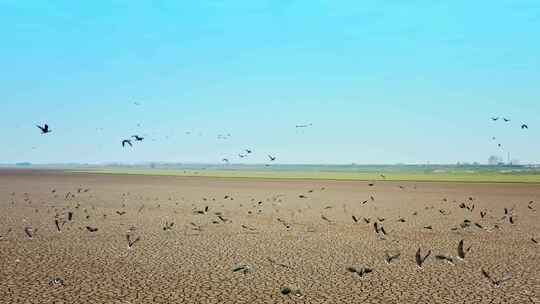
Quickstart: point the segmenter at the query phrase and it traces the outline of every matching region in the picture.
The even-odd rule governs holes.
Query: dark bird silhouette
[[[374,222],[374,227],[375,231],[377,234],[382,233],[384,235],[386,235],[386,231],[385,231],[383,226],[378,224],[378,222]]]
[[[37,127],[41,130],[41,134],[46,134],[52,132],[52,130],[50,130],[48,124],[44,124],[44,126],[36,125],[36,127]]]
[[[125,147],[126,145],[126,144],[130,146],[131,147],[133,146],[131,140],[125,139],[122,141],[122,147]]]
[[[435,255],[435,257],[438,261],[439,260],[445,261],[451,264],[454,264],[454,262],[452,258],[452,257],[447,256],[439,254],[440,255]]]
[[[330,223],[332,222],[332,221],[323,215],[321,215],[321,219],[322,219]]]
[[[71,221],[73,217],[73,212],[69,211],[71,212],[68,212],[68,221]]]
[[[245,149],[245,151],[247,154],[251,154],[252,152],[253,151],[249,149]]]
[[[352,214],[352,218],[355,223],[359,222],[358,221],[358,219],[353,215]]]
[[[493,279],[482,267],[481,271],[484,276],[485,277],[494,285],[498,287],[502,283],[511,279],[511,277],[509,276],[507,276],[501,279],[497,280]]]
[[[28,238],[32,239],[33,237],[33,229],[30,227],[25,227],[25,229],[24,230]]]
[[[422,268],[422,266],[426,259],[430,256],[431,252],[431,250],[430,249],[424,257],[421,256],[421,248],[418,248],[417,253],[416,251],[415,257],[416,263],[419,268]]]
[[[164,231],[171,230],[174,225],[174,222],[168,223],[166,220],[165,225],[163,228]]]
[[[528,129],[528,125],[526,124],[522,124],[521,127],[521,129]]]
[[[515,221],[514,220],[513,216],[510,216],[509,218],[509,222],[512,224],[514,224]]]
[[[92,232],[97,232],[98,230],[97,226],[96,228],[95,228],[88,226],[86,226],[86,228],[88,231],[94,233]]]
[[[51,286],[56,285],[65,286],[64,284],[64,280],[61,278],[53,278],[49,280],[49,285]]]
[[[394,260],[399,258],[400,257],[400,253],[398,253],[395,255],[389,255],[387,251],[385,254],[385,261],[388,265],[389,264]]]
[[[115,212],[119,215],[123,215],[127,212],[125,211],[117,211]]]
[[[250,267],[247,265],[242,265],[237,267],[232,270],[233,272],[237,272],[241,271],[244,274],[246,274],[250,272]]]
[[[59,222],[56,218],[55,220],[55,224],[58,232],[62,231],[61,230]]]
[[[276,157],[269,155],[268,156],[270,160],[271,161],[275,161],[276,159]]]
[[[531,238],[531,240],[533,243],[538,244],[538,242],[535,238]]]
[[[374,229],[377,234],[379,233],[379,229],[378,224],[377,222],[374,222]]]
[[[368,224],[370,223],[370,218],[365,218],[364,216],[363,220]]]
[[[252,231],[256,231],[256,229],[243,224],[242,223],[241,227],[248,230]]]
[[[134,135],[130,137],[134,138],[136,141],[143,141],[144,139],[145,138],[137,135]]]
[[[511,120],[507,118],[503,118],[503,119],[505,122],[509,122]]]
[[[471,247],[469,247],[466,249],[464,249],[464,240],[460,240],[459,244],[458,245],[457,252],[458,250],[458,257],[463,260],[464,258],[465,260],[465,255],[470,251]]]
[[[126,234],[126,238],[128,242],[128,248],[132,248],[132,246],[140,240],[140,237],[137,237],[135,240],[131,241],[131,237],[130,234]]]
[[[245,158],[246,156],[247,155],[239,154],[238,153],[239,158]]]
[[[484,218],[486,214],[486,212],[481,211],[480,214],[481,218]]]
[[[223,158],[222,161],[226,163],[229,163],[229,159],[225,158]]]
[[[352,273],[354,273],[362,277],[366,274],[368,274],[372,272],[373,270],[369,268],[365,267],[361,267],[360,269],[357,269],[353,267],[347,267],[346,270]]]
[[[496,121],[500,118],[498,117],[492,117],[492,119],[491,117],[492,121]]]

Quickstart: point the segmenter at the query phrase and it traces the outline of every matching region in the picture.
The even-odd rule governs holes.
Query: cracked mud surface
[[[361,181],[294,181],[76,174],[51,171],[0,170],[0,302],[5,303],[540,303],[540,246],[531,239],[540,242],[540,185],[501,184],[404,183],[376,181],[373,186]],[[431,249],[432,254],[419,269],[415,262],[415,252],[420,247],[423,254]],[[466,248],[471,247],[464,260],[457,259],[457,243],[463,239]],[[373,271],[362,276],[347,271],[347,267],[370,267]],[[510,277],[498,286],[482,275],[481,269],[485,269],[495,280]],[[376,221],[383,225],[388,235],[376,235],[373,226]],[[452,256],[454,265],[434,258],[437,254]],[[386,253],[402,255],[388,264],[384,260]],[[129,232],[131,240],[141,237],[129,250],[126,236]],[[63,278],[64,285],[48,283],[53,278]],[[286,286],[292,291],[286,295],[280,293]],[[32,239],[25,232],[25,227],[31,227]],[[61,232],[57,231],[54,220],[59,220]],[[67,220],[68,212],[73,212],[72,221]],[[99,229],[90,233],[85,226]],[[483,219],[479,211],[487,212]]]

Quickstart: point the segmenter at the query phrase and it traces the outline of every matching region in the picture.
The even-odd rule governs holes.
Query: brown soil
[[[377,182],[372,187],[366,182],[300,181],[134,176],[64,173],[58,171],[0,170],[0,303],[540,303],[540,245],[533,242],[532,237],[540,243],[540,186],[517,184],[470,184]],[[415,262],[415,253],[420,246],[423,254],[431,249],[432,254],[420,269]],[[466,248],[471,247],[463,261],[456,258],[458,242],[463,239]],[[369,267],[374,271],[361,276],[348,271],[347,267]],[[382,237],[375,233],[373,224],[379,217],[387,235]],[[485,269],[495,280],[511,277],[497,286],[483,276],[481,269]],[[436,260],[437,253],[452,256],[454,264]],[[388,265],[385,261],[385,252],[402,255]],[[132,240],[141,237],[129,250],[126,236],[128,230]],[[49,284],[50,278],[62,278],[65,284]],[[280,290],[287,286],[294,292],[283,296]],[[25,232],[25,227],[31,227],[32,239]],[[61,232],[56,231],[55,218],[59,221]],[[166,223],[174,223],[170,229],[163,230]],[[247,270],[232,270],[245,264]],[[68,222],[68,212],[73,212],[73,219]],[[99,229],[90,233],[85,226]],[[462,225],[465,219],[471,220],[470,225]],[[488,213],[481,219],[480,211]],[[352,214],[360,221],[354,223]]]

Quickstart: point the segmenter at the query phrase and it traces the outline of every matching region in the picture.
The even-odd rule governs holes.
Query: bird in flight
[[[482,274],[494,285],[498,287],[502,283],[511,279],[511,277],[509,276],[507,276],[501,279],[497,280],[493,279],[484,269],[481,269]]]
[[[395,255],[390,255],[387,251],[385,254],[385,261],[388,265],[389,264],[394,260],[399,258],[400,257],[400,253],[398,253]]]
[[[98,230],[97,226],[96,228],[88,226],[86,226],[86,229],[90,232],[97,232]]]
[[[528,129],[528,125],[526,124],[522,124],[521,127],[521,129]]]
[[[238,154],[239,158],[244,158],[247,156],[243,154]]]
[[[36,125],[36,127],[37,127],[41,130],[41,134],[51,133],[50,132],[52,131],[49,128],[48,124],[44,124],[44,126]]]
[[[509,122],[511,120],[507,118],[503,118],[503,119],[505,122]]]
[[[460,240],[459,244],[458,245],[458,256],[461,260],[465,259],[465,255],[470,251],[471,247],[469,247],[466,249],[464,249],[464,240]]]
[[[134,135],[130,137],[134,138],[136,141],[140,141],[144,140],[144,137],[138,136],[139,135]]]
[[[122,147],[125,147],[127,143],[130,147],[132,147],[132,143],[131,140],[125,139],[122,141]]]
[[[274,156],[268,155],[268,156],[270,160],[271,161],[275,161],[276,159],[276,157]]]
[[[245,149],[245,150],[247,154],[251,154],[252,152],[253,151],[249,149]]]
[[[416,263],[419,268],[422,268],[422,266],[426,259],[430,256],[431,252],[431,250],[430,249],[424,257],[421,256],[421,248],[418,248],[417,253],[416,251],[415,257]]]
[[[225,158],[223,158],[222,161],[226,163],[229,163],[229,159]]]
[[[492,121],[496,121],[500,118],[498,117],[492,117],[492,119],[491,117]]]

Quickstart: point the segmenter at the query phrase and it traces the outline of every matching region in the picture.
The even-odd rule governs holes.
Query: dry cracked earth
[[[320,181],[299,181],[135,176],[70,173],[56,171],[0,170],[0,303],[540,303],[540,186],[519,184],[476,184]],[[432,251],[420,268],[414,255],[420,247],[422,256]],[[463,239],[465,258],[458,258],[458,243]],[[384,257],[400,255],[388,263]],[[451,260],[438,259],[436,255],[444,255]]]

